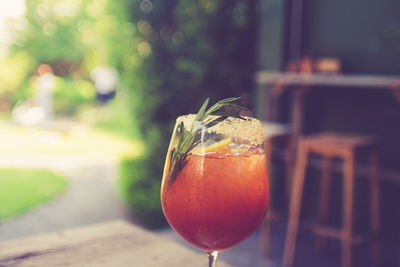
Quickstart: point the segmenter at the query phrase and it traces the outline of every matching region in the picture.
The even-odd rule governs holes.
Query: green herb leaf
[[[218,110],[224,107],[230,107],[239,110],[247,110],[247,108],[231,103],[242,98],[238,97],[232,97],[230,98],[224,99],[211,106],[208,110],[206,110],[209,102],[209,98],[207,98],[199,110],[190,128],[190,131],[186,130],[182,121],[178,126],[178,143],[175,148],[172,149],[168,178],[169,183],[172,183],[176,178],[180,171],[183,169],[187,162],[186,158],[190,151],[201,142],[201,130],[203,129],[194,128],[195,121],[202,123],[205,129],[210,128],[230,117],[245,119],[236,113],[222,112]],[[218,116],[217,118],[207,121],[210,115]]]
[[[203,104],[198,112],[196,117],[195,120],[198,121],[202,121],[205,114],[205,112],[209,102],[209,98],[207,98]]]

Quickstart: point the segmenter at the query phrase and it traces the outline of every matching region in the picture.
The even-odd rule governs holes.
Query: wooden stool
[[[329,206],[331,160],[335,157],[341,158],[344,162],[343,179],[343,223],[341,231],[322,226],[314,227],[315,232],[321,235],[341,239],[342,241],[342,267],[350,267],[352,263],[352,244],[360,240],[353,233],[353,222],[355,166],[355,157],[357,152],[368,152],[370,163],[370,196],[371,202],[370,211],[371,231],[373,240],[372,245],[373,264],[377,265],[379,261],[379,243],[377,237],[380,227],[379,204],[379,187],[378,156],[375,141],[371,138],[351,135],[329,134],[322,134],[320,135],[300,138],[297,154],[298,154],[297,161],[295,168],[289,212],[288,225],[283,258],[283,266],[287,267],[293,264],[300,214],[301,204],[305,178],[308,156],[311,152],[323,156],[323,163],[319,213],[319,222],[326,223]]]

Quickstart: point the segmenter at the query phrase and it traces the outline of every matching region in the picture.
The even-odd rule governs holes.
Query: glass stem
[[[215,252],[208,253],[209,263],[209,267],[215,267],[216,265],[216,260],[218,255],[218,251],[213,251]]]

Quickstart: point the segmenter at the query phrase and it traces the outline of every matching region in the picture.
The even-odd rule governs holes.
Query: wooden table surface
[[[64,230],[59,232],[10,241],[0,243],[0,267],[11,267],[38,266],[42,267],[65,266],[92,266],[101,267],[105,266],[128,267],[155,267],[161,266],[165,267],[196,266],[201,267],[208,266],[208,258],[201,250],[197,252],[168,239],[164,238],[121,220]],[[230,267],[226,263],[219,261],[217,267]]]

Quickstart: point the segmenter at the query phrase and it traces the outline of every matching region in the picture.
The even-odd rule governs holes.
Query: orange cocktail
[[[244,153],[233,153],[228,145],[210,153],[200,154],[190,154],[187,158],[187,163],[171,184],[163,183],[162,190],[162,205],[164,213],[171,227],[190,243],[208,252],[225,250],[239,243],[252,234],[263,220],[268,206],[268,181],[265,156],[260,149],[250,148]],[[167,170],[163,175],[169,175]]]
[[[233,103],[241,98],[228,98],[219,101],[208,108],[209,99],[206,99],[197,114],[191,114],[178,117],[172,135],[165,163],[161,189],[161,202],[164,214],[171,227],[186,240],[193,245],[207,252],[210,267],[215,267],[216,260],[219,252],[234,246],[252,234],[261,223],[265,216],[268,206],[268,177],[263,144],[264,138],[261,122],[254,118],[242,116],[236,112],[246,108]]]

